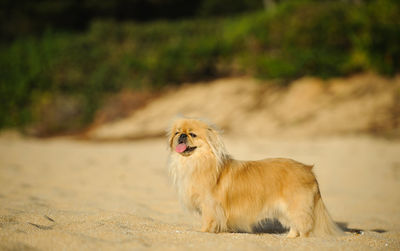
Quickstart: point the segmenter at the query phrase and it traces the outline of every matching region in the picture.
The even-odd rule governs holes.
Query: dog
[[[288,238],[313,236],[337,236],[343,234],[342,230],[333,222],[323,203],[316,178],[312,171],[313,166],[306,165],[290,159],[282,158],[272,158],[255,161],[242,161],[233,159],[227,152],[218,129],[201,120],[195,119],[181,118],[176,120],[168,132],[168,140],[170,152],[169,159],[169,172],[176,187],[181,201],[188,209],[201,215],[201,231],[214,233],[223,232],[252,232],[255,225],[264,219],[276,219],[285,227],[290,229],[287,235]]]

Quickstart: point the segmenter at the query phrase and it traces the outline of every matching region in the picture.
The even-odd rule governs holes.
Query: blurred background
[[[175,90],[184,83],[207,82],[223,78],[242,83],[215,88],[211,100],[220,99],[219,95],[226,97],[234,93],[243,95],[232,96],[227,104],[214,103],[214,108],[244,100],[243,87],[254,102],[239,105],[237,109],[260,112],[259,107],[269,108],[275,100],[304,100],[311,110],[292,115],[300,106],[295,102],[287,101],[287,117],[296,116],[295,120],[278,119],[269,113],[269,120],[280,120],[276,127],[309,119],[314,116],[314,107],[324,108],[333,102],[343,97],[342,93],[348,91],[347,101],[360,96],[373,100],[376,92],[391,96],[375,111],[371,106],[373,121],[368,120],[366,127],[356,127],[363,131],[391,131],[399,127],[399,91],[397,75],[400,69],[400,3],[396,0],[343,0],[339,1],[295,0],[204,0],[194,1],[172,0],[124,0],[104,1],[82,0],[48,0],[28,1],[2,0],[0,6],[0,128],[17,128],[31,135],[44,136],[84,132],[88,129],[129,116],[135,111]],[[346,78],[355,83],[351,89],[328,88],[330,79],[339,77],[347,85]],[[314,78],[311,84],[290,89],[294,81],[310,76]],[[191,100],[182,102],[169,115],[185,112]],[[211,117],[228,130],[229,125],[206,111],[195,115]],[[210,101],[209,91],[205,88],[203,98],[192,110]],[[355,114],[366,115],[355,110],[344,119],[351,124]],[[143,116],[137,122],[141,128],[150,126]],[[152,136],[162,133],[159,128],[147,133]],[[159,108],[161,114],[169,103],[165,101]],[[338,116],[325,119],[327,125]],[[253,118],[258,125],[265,126],[264,122]],[[286,113],[276,108],[272,114]],[[366,101],[357,105],[365,108]],[[239,119],[251,119],[243,116]]]
[[[299,250],[331,250],[334,245],[339,250],[400,250],[400,0],[112,0],[106,1],[84,0],[0,0],[0,250],[205,250]],[[340,238],[311,238],[306,241],[286,240],[284,235],[250,235],[244,234],[212,235],[200,233],[200,220],[184,212],[168,178],[166,165],[169,153],[164,133],[171,120],[179,114],[207,119],[223,129],[227,149],[235,158],[253,160],[268,157],[283,157],[314,165],[324,202],[335,220],[348,230],[361,230]]]

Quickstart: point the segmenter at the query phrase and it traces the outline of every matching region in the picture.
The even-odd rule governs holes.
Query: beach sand
[[[134,141],[119,141],[103,142],[81,141],[70,138],[36,139],[22,137],[11,133],[0,135],[0,250],[378,250],[400,250],[400,142],[361,136],[289,140],[245,137],[225,136],[227,147],[234,157],[241,159],[257,159],[269,157],[289,157],[308,164],[315,164],[314,170],[319,181],[322,196],[334,220],[354,233],[347,232],[346,236],[333,238],[306,238],[286,239],[285,234],[269,234],[227,233],[215,234],[199,232],[200,225],[198,216],[193,216],[182,208],[168,177],[166,165],[168,152],[165,139],[159,138]],[[357,229],[362,231],[354,234]]]

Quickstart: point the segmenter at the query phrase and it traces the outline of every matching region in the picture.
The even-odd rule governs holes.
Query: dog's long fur
[[[230,157],[217,130],[206,123],[199,120],[182,118],[175,121],[169,133],[170,158],[169,163],[170,173],[174,183],[177,187],[180,199],[189,210],[199,212],[202,217],[202,232],[232,232],[243,231],[250,232],[256,223],[266,218],[274,218],[279,220],[283,226],[290,228],[288,237],[309,236],[339,235],[343,233],[332,220],[327,211],[322,200],[317,182],[311,167],[290,159],[279,158],[256,161],[239,161]],[[174,150],[182,141],[181,134],[186,134],[185,143],[191,151],[179,153]]]

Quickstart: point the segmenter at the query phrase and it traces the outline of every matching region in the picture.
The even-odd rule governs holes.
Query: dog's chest
[[[207,186],[206,181],[207,180],[204,176],[203,172],[201,170],[194,168],[189,168],[188,166],[180,173],[178,183],[178,187],[180,195],[182,201],[189,210],[200,211],[201,203],[202,199],[205,195],[209,189]]]
[[[180,198],[184,205],[190,210],[199,212],[201,207],[201,201],[208,196],[213,186],[215,185],[216,179],[215,180],[216,174],[215,159],[209,159],[204,157],[198,158],[181,158],[175,159],[173,169],[175,181],[178,189]]]
[[[201,195],[202,197],[201,190],[197,187],[192,184],[188,183],[182,187],[182,189],[180,195],[182,201],[187,208],[192,211],[200,211],[201,203]]]

